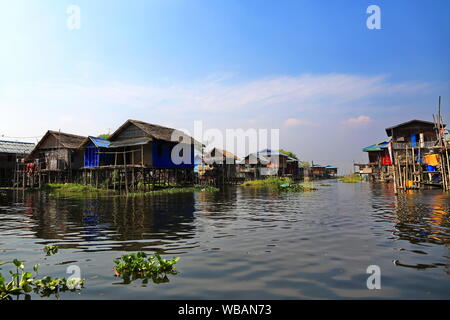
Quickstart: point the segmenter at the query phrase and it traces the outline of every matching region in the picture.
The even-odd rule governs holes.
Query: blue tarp
[[[417,141],[416,134],[411,134],[411,139],[412,147],[417,147]]]
[[[372,145],[368,146],[364,148],[363,149],[364,152],[379,151],[380,151],[384,149],[388,148],[389,141],[385,141]]]
[[[93,142],[96,147],[101,148],[108,148],[110,144],[110,141],[107,139],[90,136],[89,135],[89,139]]]
[[[101,165],[108,165],[113,163],[113,155],[109,154],[101,153],[105,152],[110,144],[109,140],[101,138],[89,136],[90,141],[87,143],[84,154],[84,167],[97,167]]]

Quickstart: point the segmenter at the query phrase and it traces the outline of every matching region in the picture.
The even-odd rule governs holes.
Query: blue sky
[[[383,128],[414,118],[429,120],[436,111],[438,95],[443,96],[444,120],[450,119],[450,1],[365,1],[361,0],[281,1],[236,0],[86,1],[17,0],[0,2],[0,112],[0,137],[41,137],[48,128],[92,136],[113,129],[129,118],[191,130],[194,120],[203,120],[207,128],[280,128],[281,147],[297,152],[303,160],[326,164],[336,164],[348,171],[352,162],[366,160],[360,148],[386,138]],[[367,7],[373,3],[381,8],[381,30],[370,30],[366,27]],[[69,30],[66,25],[68,5],[77,5],[81,10],[81,30]]]

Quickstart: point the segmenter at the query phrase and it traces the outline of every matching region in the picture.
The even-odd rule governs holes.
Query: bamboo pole
[[[409,163],[408,150],[406,145],[405,147],[405,169],[404,167],[405,173],[405,190],[407,189],[409,178]]]
[[[449,190],[450,188],[450,167],[448,150],[447,145],[447,141],[445,140],[445,136],[442,136],[442,142],[443,146],[445,149],[445,163],[444,163],[441,165],[446,166],[447,173],[445,177],[447,186],[447,190]],[[440,116],[440,121],[442,126],[442,130],[444,130],[444,128],[442,116]],[[441,97],[439,97],[439,108],[440,110]]]
[[[395,194],[398,194],[399,184],[399,178],[397,170],[398,168],[398,164],[397,151],[393,150],[392,149],[393,155],[393,165],[394,183],[394,190]]]

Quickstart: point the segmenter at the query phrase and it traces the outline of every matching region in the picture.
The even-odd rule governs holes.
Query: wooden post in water
[[[26,175],[25,164],[23,167],[23,189],[27,188],[26,187]]]
[[[135,188],[135,169],[134,167],[135,163],[134,158],[134,154],[135,150],[132,150],[131,156],[132,158],[131,162],[132,166],[132,175],[131,180],[132,178],[131,185],[132,190],[136,189]]]
[[[127,195],[128,193],[128,182],[127,171],[126,158],[126,154],[125,150],[123,154],[124,164],[124,172],[125,178],[124,176],[125,184],[125,188]]]

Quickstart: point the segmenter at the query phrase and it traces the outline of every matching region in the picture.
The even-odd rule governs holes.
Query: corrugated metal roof
[[[12,141],[8,141],[0,140],[0,153],[22,154],[29,154],[33,149],[35,145],[34,143],[18,142]]]
[[[150,138],[143,137],[145,138],[139,137],[141,138],[136,138],[124,140],[110,142],[109,146],[110,148],[121,147],[132,146],[139,145],[143,145],[153,140]]]
[[[101,148],[108,148],[110,144],[110,141],[107,139],[97,137],[89,136],[89,139],[94,143],[96,147]]]

